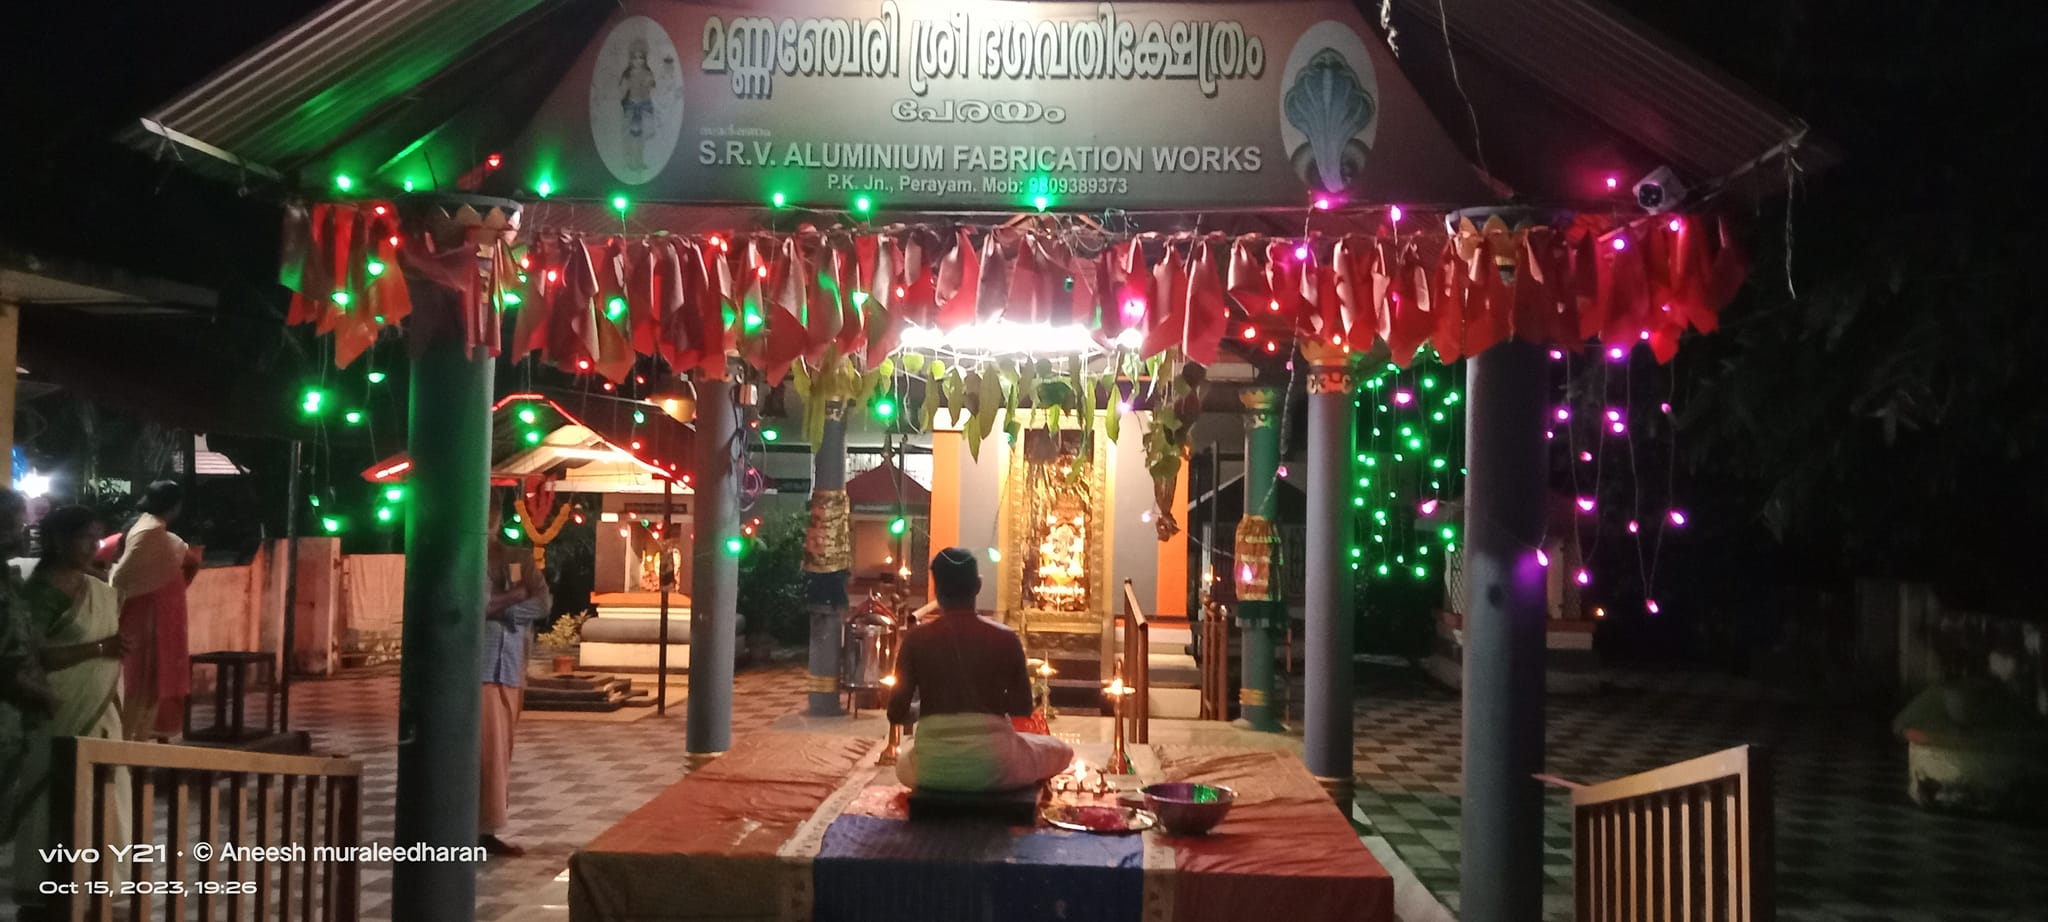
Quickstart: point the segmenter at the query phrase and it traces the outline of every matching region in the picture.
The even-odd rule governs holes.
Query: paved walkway
[[[1757,683],[1715,675],[1668,673],[1610,673],[1606,692],[1593,697],[1548,699],[1547,771],[1580,782],[1606,780],[1740,744],[1762,744],[1770,749],[1776,774],[1779,918],[1790,922],[2035,922],[2048,916],[2048,829],[2011,822],[1926,813],[1906,800],[1904,747],[1866,706],[1774,691]],[[1356,755],[1361,811],[1437,896],[1457,908],[1461,705],[1457,696],[1403,668],[1366,667],[1356,711]],[[1570,920],[1570,827],[1567,795],[1558,790],[1548,798],[1545,823],[1546,920]]]
[[[1780,916],[1790,922],[2010,922],[2048,918],[2048,829],[1926,813],[1905,802],[1903,752],[1880,721],[1859,709],[1771,691],[1753,683],[1700,674],[1618,674],[1602,696],[1549,701],[1549,771],[1579,781],[1603,780],[1749,741],[1772,747],[1777,764]],[[670,717],[629,721],[526,719],[520,723],[513,775],[510,839],[529,849],[525,858],[491,860],[479,874],[479,922],[562,919],[559,878],[571,852],[683,775],[684,747],[680,686],[673,686]],[[1361,814],[1429,887],[1455,909],[1458,891],[1459,698],[1404,669],[1368,667],[1360,683],[1356,747]],[[392,673],[299,684],[293,692],[294,726],[312,731],[319,751],[352,753],[366,762],[365,839],[390,843],[395,789],[396,675]],[[759,730],[802,707],[804,672],[799,666],[741,672],[735,694],[735,735]],[[1570,918],[1569,829],[1564,798],[1550,800],[1547,825],[1548,919]],[[364,920],[389,919],[389,867],[372,867],[364,873]],[[0,896],[0,920],[12,917]]]

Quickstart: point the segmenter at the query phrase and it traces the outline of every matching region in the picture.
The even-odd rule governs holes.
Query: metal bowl
[[[1235,792],[1229,787],[1188,782],[1151,784],[1141,789],[1148,809],[1157,816],[1167,834],[1177,836],[1204,835],[1224,818],[1235,798]]]

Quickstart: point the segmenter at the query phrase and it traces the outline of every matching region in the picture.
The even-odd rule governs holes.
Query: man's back
[[[1023,649],[1017,634],[1007,627],[969,612],[947,612],[905,634],[896,669],[899,685],[888,709],[892,722],[905,723],[913,694],[921,700],[921,716],[948,714],[1028,715],[1031,710],[1031,696]]]

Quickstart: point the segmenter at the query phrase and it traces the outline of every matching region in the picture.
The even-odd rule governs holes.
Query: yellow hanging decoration
[[[1264,601],[1274,599],[1276,594],[1270,583],[1272,574],[1273,550],[1277,543],[1277,535],[1272,523],[1260,516],[1246,515],[1238,523],[1235,536],[1236,572],[1234,576],[1239,601]]]
[[[544,567],[546,562],[545,547],[558,537],[567,524],[572,512],[571,504],[565,503],[558,506],[551,522],[543,528],[536,529],[535,518],[530,513],[525,496],[521,495],[515,498],[515,509],[518,514],[522,528],[534,547],[536,565]]]

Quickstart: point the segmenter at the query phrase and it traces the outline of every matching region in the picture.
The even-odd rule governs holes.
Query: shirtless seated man
[[[1068,745],[1049,736],[1016,732],[1010,718],[1031,715],[1033,703],[1024,649],[1015,631],[976,612],[975,603],[981,584],[975,556],[958,547],[940,551],[931,564],[930,577],[940,614],[906,633],[897,657],[895,689],[887,710],[891,724],[909,726],[913,699],[920,699],[915,740],[903,748],[895,771],[906,786],[936,791],[973,792],[1012,790],[1039,784],[1070,766],[1074,754]]]

